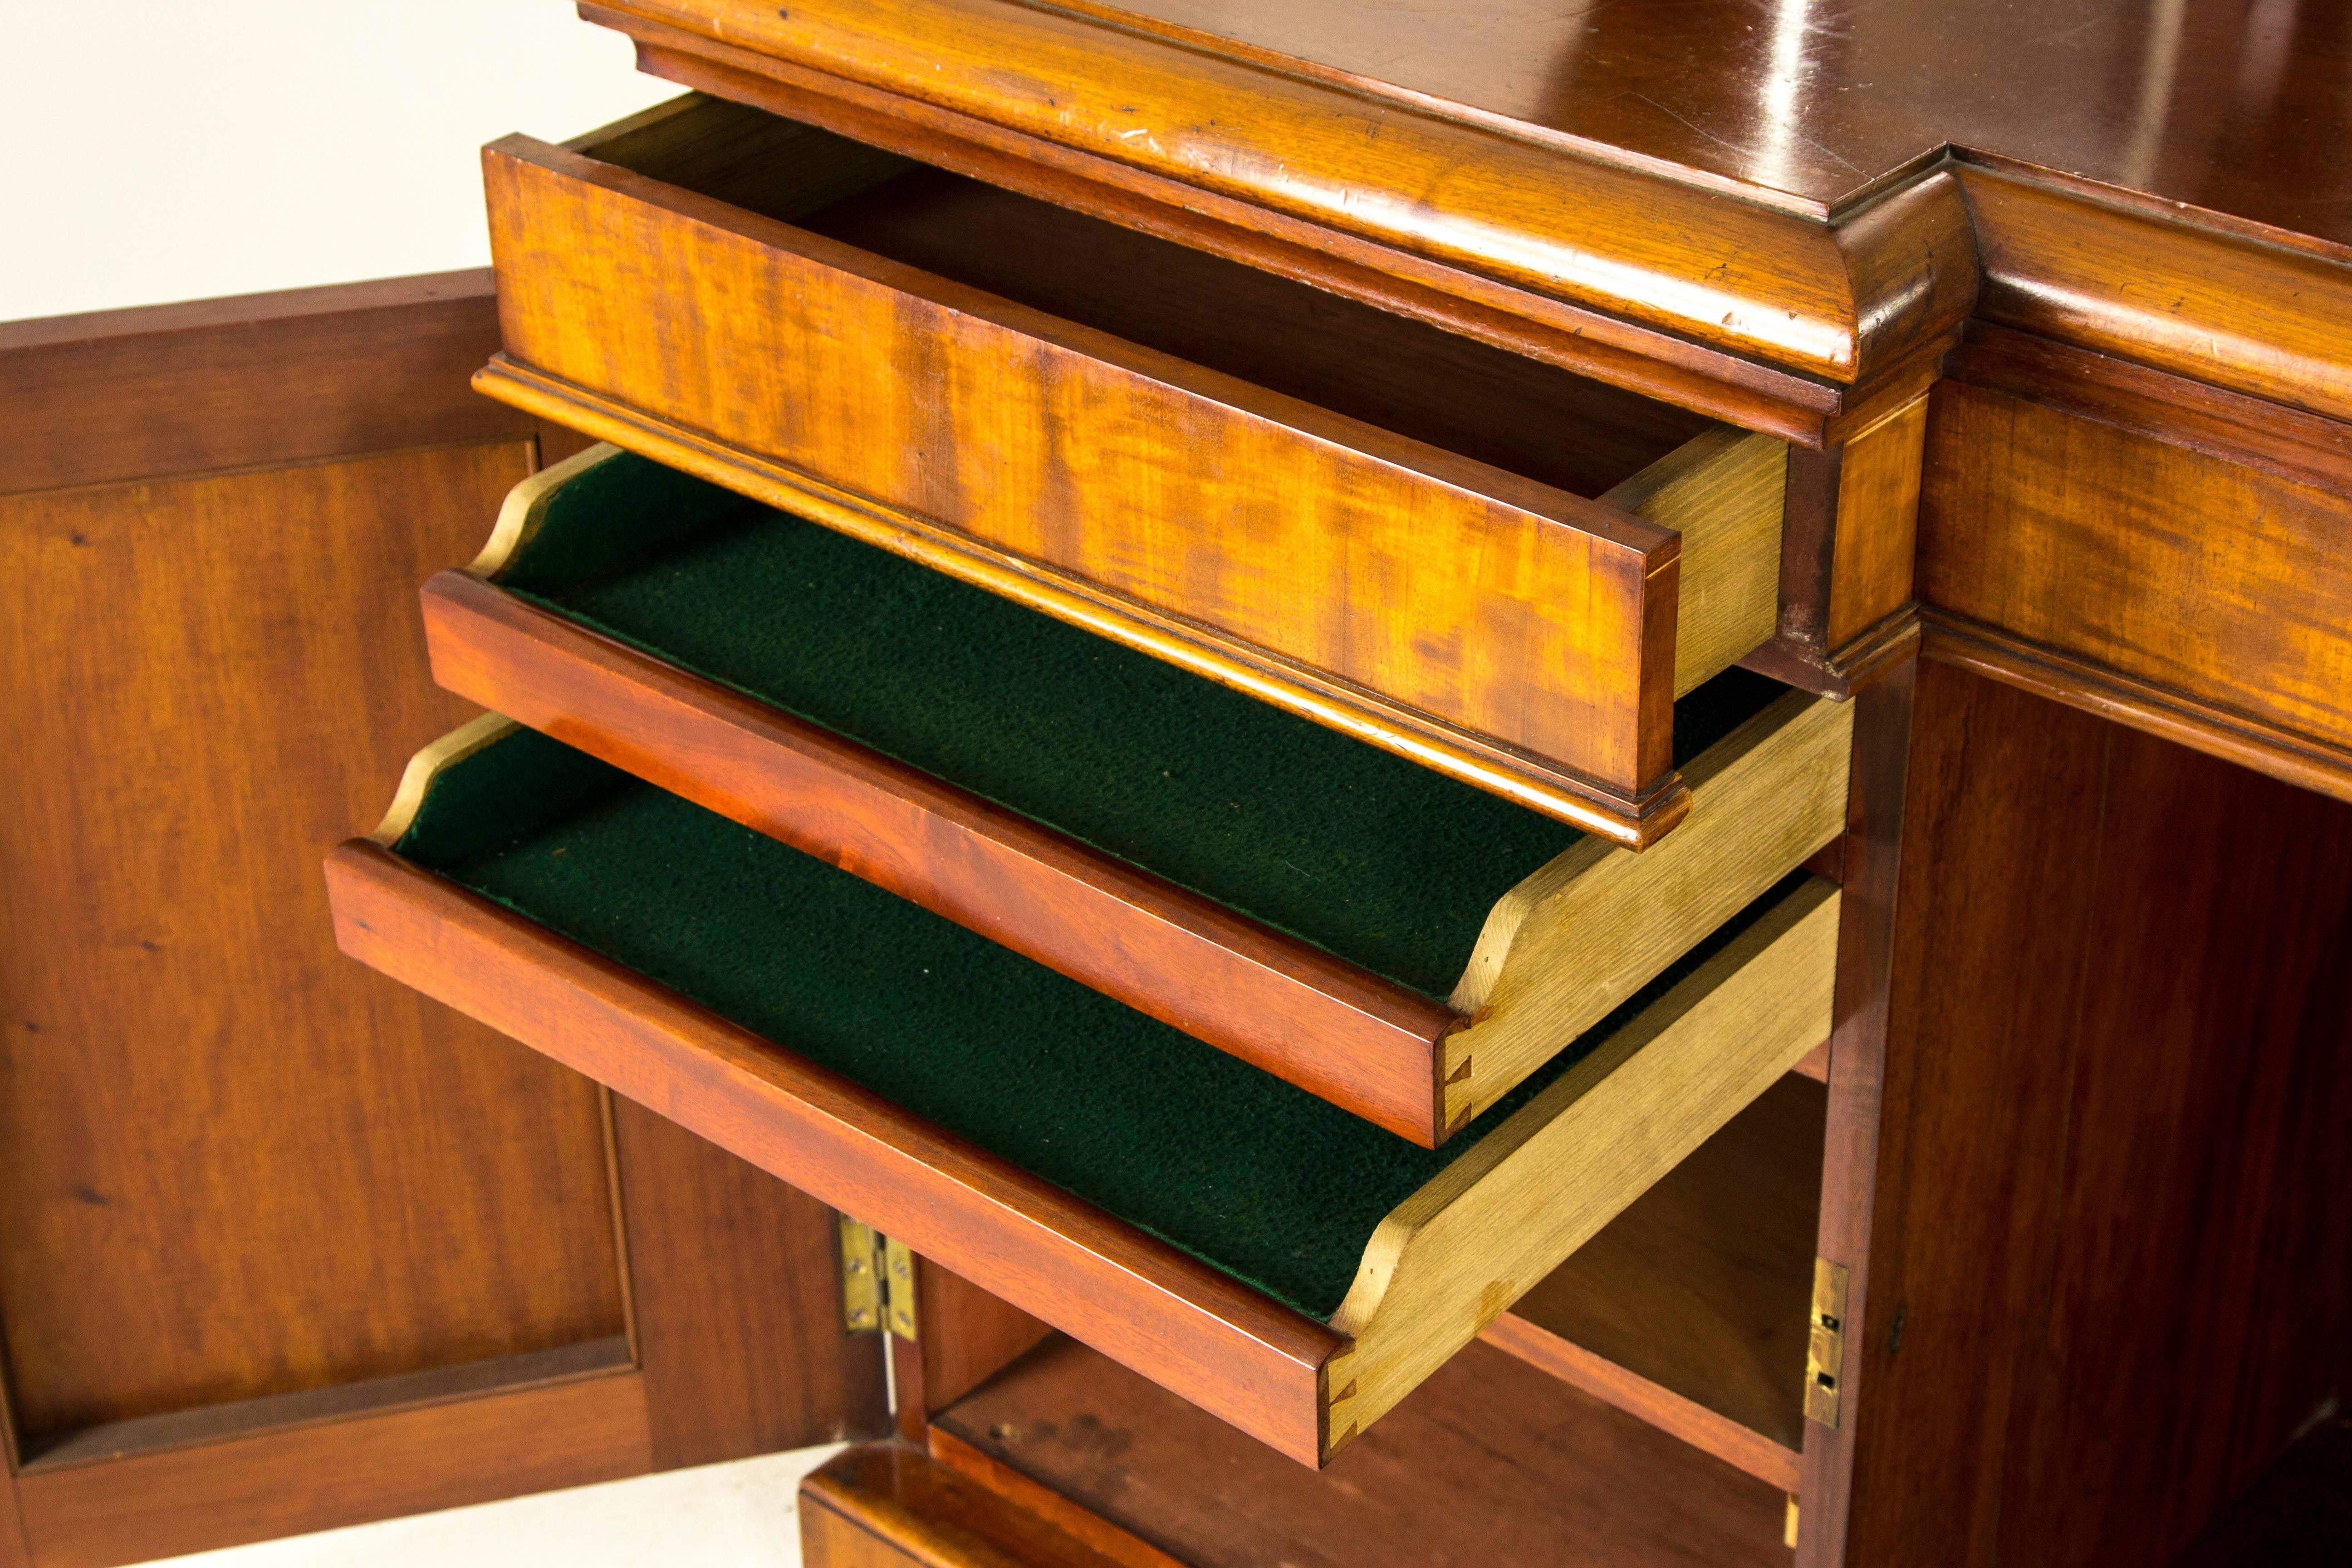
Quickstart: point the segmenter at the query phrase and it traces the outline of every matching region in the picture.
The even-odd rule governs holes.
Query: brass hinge
[[[838,1216],[842,1269],[844,1325],[849,1332],[888,1331],[910,1342],[917,1338],[916,1293],[913,1255],[902,1242],[884,1236],[845,1214]]]
[[[1817,1257],[1815,1266],[1805,1390],[1805,1414],[1809,1419],[1833,1429],[1839,1425],[1849,1274],[1846,1268]]]

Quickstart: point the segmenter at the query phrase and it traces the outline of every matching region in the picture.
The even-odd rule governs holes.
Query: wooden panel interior
[[[1933,662],[1920,676],[1869,1302],[1847,1365],[1864,1364],[1850,1561],[2160,1563],[2184,1547],[2346,1383],[2352,1329],[2352,1146],[2341,1135],[2352,1110],[2352,807]]]
[[[1820,1205],[1825,1089],[1811,1079],[1791,1075],[1759,1099],[1518,1301],[1493,1342],[1664,1428],[1789,1487],[1803,1441],[1803,1384],[1815,1237]],[[1587,1372],[1586,1357],[1631,1375],[1631,1380]]]
[[[1056,1336],[937,1420],[949,1435],[1195,1568],[1284,1563],[1301,1568],[1349,1568],[1365,1563],[1592,1562],[1786,1568],[1781,1493],[1486,1345],[1471,1345],[1320,1473],[1305,1469],[1082,1346]]]
[[[16,676],[0,694],[0,725],[23,760],[0,786],[0,1308],[20,1430],[31,1436],[607,1338],[624,1328],[602,1129],[593,1087],[336,954],[318,864],[326,848],[375,814],[407,753],[467,711],[430,685],[412,584],[471,551],[504,490],[531,468],[525,438],[396,452],[284,468],[0,497],[0,655]]]

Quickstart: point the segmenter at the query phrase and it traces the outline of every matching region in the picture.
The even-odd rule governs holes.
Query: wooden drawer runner
[[[906,161],[734,104],[692,99],[563,148],[511,137],[484,153],[505,352],[477,381],[485,391],[1041,607],[1622,842],[1645,844],[1679,822],[1689,800],[1672,766],[1672,701],[1747,654],[1774,631],[1785,447],[1295,283]]]
[[[1677,744],[1701,813],[1665,844],[1638,854],[916,564],[608,447],[518,486],[482,558],[428,584],[423,599],[436,678],[448,689],[905,896],[1427,1147],[1440,1142],[1843,830],[1851,712],[1735,669],[1679,704]]]
[[[1776,888],[1478,1120],[1446,1151],[1424,1151],[888,893],[507,721],[487,717],[419,755],[378,838],[339,847],[327,867],[340,942],[348,953],[522,1040],[845,1211],[1307,1464],[1329,1458],[1829,1034],[1838,891],[1801,873]]]

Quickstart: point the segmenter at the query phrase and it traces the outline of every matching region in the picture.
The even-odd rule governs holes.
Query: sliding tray
[[[1372,308],[732,104],[693,97],[562,147],[510,137],[484,153],[505,353],[477,378],[484,391],[1038,606],[1625,843],[1646,843],[1675,826],[1689,802],[1672,765],[1671,702],[1758,647],[1775,630],[1786,447]]]
[[[1639,854],[975,587],[637,457],[604,447],[528,480],[511,495],[490,545],[467,573],[443,573],[423,595],[436,677],[449,689],[908,898],[1427,1147],[1444,1140],[1843,829],[1851,711],[1733,669],[1677,704],[1677,752],[1697,805],[1671,839]]]
[[[1801,873],[1753,905],[1466,1130],[1450,1151],[1426,1152],[876,887],[527,730],[490,716],[420,754],[377,838],[339,847],[327,865],[340,944],[353,956],[524,1041],[850,1214],[1307,1464],[1341,1447],[1829,1034],[1838,891]]]

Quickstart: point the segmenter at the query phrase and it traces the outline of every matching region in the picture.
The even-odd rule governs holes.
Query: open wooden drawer
[[[1767,640],[1776,626],[1785,447],[1287,280],[721,101],[692,97],[562,147],[509,137],[484,153],[505,353],[477,378],[482,390],[1081,624],[1618,841],[1643,845],[1675,826],[1689,802],[1672,765],[1672,702]]]
[[[1694,819],[1666,842],[1640,854],[1007,600],[631,454],[603,447],[523,483],[474,567],[428,583],[423,599],[436,676],[447,688],[911,900],[1426,1147],[1440,1143],[1843,829],[1851,710],[1729,670],[1677,704],[1676,751],[1697,800]]]
[[[327,863],[340,944],[351,954],[528,1043],[850,1214],[1307,1464],[1344,1445],[1829,1034],[1838,892],[1800,873],[1758,901],[1467,1129],[1448,1151],[1423,1151],[908,902],[509,721],[488,716],[419,754],[377,839],[342,846]]]

